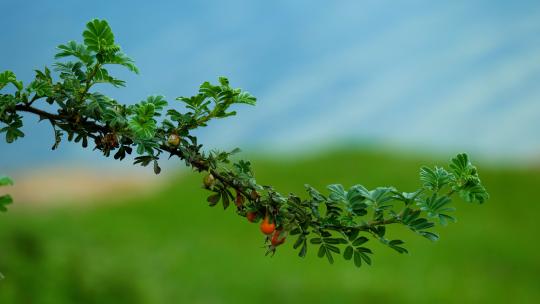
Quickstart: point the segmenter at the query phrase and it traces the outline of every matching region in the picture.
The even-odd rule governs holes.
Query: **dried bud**
[[[115,148],[119,146],[117,136],[113,133],[108,133],[103,137],[102,142],[102,143],[105,148],[110,150]]]
[[[251,201],[252,200],[257,200],[260,196],[256,190],[252,190],[250,194]]]
[[[236,194],[235,203],[238,209],[239,209],[243,208],[244,200],[245,200],[243,195],[238,191],[236,191]]]

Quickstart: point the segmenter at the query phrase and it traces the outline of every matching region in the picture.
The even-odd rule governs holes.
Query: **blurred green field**
[[[498,169],[480,164],[480,174],[491,195],[491,200],[480,206],[457,202],[458,223],[439,229],[441,240],[435,244],[406,231],[390,229],[389,233],[403,237],[411,254],[401,255],[373,241],[368,243],[374,250],[373,265],[356,269],[351,262],[339,258],[333,266],[317,257],[311,246],[306,259],[298,258],[288,242],[274,257],[265,257],[259,227],[237,216],[233,211],[209,208],[205,201],[206,193],[199,185],[201,176],[194,173],[178,174],[163,191],[128,201],[89,207],[10,212],[0,215],[0,271],[5,277],[0,283],[0,303],[274,303],[538,303],[540,299],[540,269],[538,240],[540,205],[540,169]],[[260,183],[274,185],[282,192],[302,192],[304,182],[323,189],[326,184],[339,182],[348,185],[361,183],[370,188],[383,185],[394,185],[407,192],[418,187],[418,165],[434,163],[432,159],[362,151],[338,151],[319,155],[278,160],[260,159],[254,162],[254,169]],[[446,160],[437,160],[438,164],[446,164]]]

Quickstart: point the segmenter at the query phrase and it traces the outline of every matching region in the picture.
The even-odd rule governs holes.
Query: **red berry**
[[[284,236],[280,238],[280,237],[282,230],[280,229],[274,232],[271,239],[271,244],[275,247],[280,245],[284,243],[286,239]]]
[[[257,217],[257,213],[255,212],[249,211],[251,212],[247,212],[246,217],[248,221],[252,223],[255,222],[256,222]]]
[[[275,230],[275,224],[270,222],[268,215],[267,214],[263,220],[260,226],[260,228],[261,232],[267,235],[268,235],[272,234]]]

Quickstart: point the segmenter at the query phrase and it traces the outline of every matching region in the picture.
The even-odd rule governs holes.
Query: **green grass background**
[[[442,239],[435,244],[404,230],[393,228],[388,232],[405,240],[411,254],[401,255],[371,239],[367,244],[374,250],[373,266],[354,267],[352,262],[337,258],[334,266],[317,257],[313,246],[305,259],[300,259],[292,249],[290,240],[272,257],[264,257],[263,240],[257,225],[249,223],[231,210],[224,211],[219,207],[209,208],[205,201],[206,193],[200,186],[201,175],[193,173],[178,174],[162,191],[126,201],[116,201],[100,206],[10,212],[0,215],[0,271],[5,277],[0,283],[0,303],[295,303],[538,303],[540,299],[540,269],[538,240],[540,208],[540,169],[502,169],[480,164],[480,174],[492,197],[485,205],[472,205],[456,200],[458,223],[437,229]],[[418,170],[420,165],[433,163],[433,159],[372,151],[341,150],[308,157],[292,157],[285,159],[260,158],[253,163],[259,183],[275,185],[282,193],[295,192],[302,193],[304,182],[323,189],[325,185],[339,182],[348,186],[361,183],[370,188],[383,185],[394,185],[405,191],[414,190],[419,185]]]

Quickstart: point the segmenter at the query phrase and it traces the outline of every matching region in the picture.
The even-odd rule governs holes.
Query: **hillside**
[[[263,256],[262,237],[257,227],[227,210],[208,208],[198,174],[179,174],[157,193],[147,193],[121,201],[115,200],[105,204],[33,210],[17,210],[0,215],[0,271],[6,278],[0,281],[0,303],[360,303],[433,303],[532,303],[540,297],[540,268],[536,241],[530,234],[538,230],[537,216],[540,212],[540,169],[490,169],[480,164],[480,173],[492,197],[485,205],[479,206],[458,202],[458,223],[439,229],[441,240],[435,244],[405,231],[394,231],[407,242],[410,255],[400,255],[378,244],[372,244],[375,252],[372,266],[357,269],[349,262],[338,260],[333,266],[318,258],[312,250],[306,259],[299,259],[292,250],[290,241],[272,258]],[[261,158],[253,162],[260,183],[274,185],[284,193],[291,191],[302,192],[304,182],[322,188],[326,184],[338,182],[348,185],[361,183],[369,188],[382,185],[393,185],[409,191],[418,185],[418,165],[433,163],[414,156],[398,156],[390,152],[336,151],[304,158],[291,158],[284,160]]]

